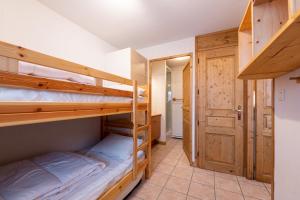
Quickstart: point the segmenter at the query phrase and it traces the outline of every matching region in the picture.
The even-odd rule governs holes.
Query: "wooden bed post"
[[[137,140],[138,135],[137,128],[137,119],[136,121],[137,115],[137,104],[138,94],[137,81],[135,80],[133,80],[133,94],[132,111],[132,115],[133,131],[132,129],[133,137],[133,179],[135,179],[137,175],[137,151],[138,153]]]
[[[147,79],[148,77],[147,84],[147,106],[146,117],[146,121],[148,126],[147,135],[148,147],[147,152],[147,156],[148,164],[146,168],[146,178],[150,178],[151,174],[151,155],[152,151],[151,153],[152,146],[151,148],[152,142],[152,137],[151,139],[152,131],[151,121],[152,115],[151,110],[152,92],[151,82],[152,80],[152,71],[148,60],[147,65],[148,71],[147,69],[148,74]]]

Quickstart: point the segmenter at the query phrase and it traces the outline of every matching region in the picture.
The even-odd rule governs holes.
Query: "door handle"
[[[238,105],[237,109],[232,109],[233,111],[237,113],[238,117],[238,120],[241,120],[242,114],[241,114],[243,111],[241,105]]]

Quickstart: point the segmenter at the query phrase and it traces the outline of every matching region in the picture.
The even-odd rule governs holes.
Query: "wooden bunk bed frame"
[[[7,59],[7,62],[0,62],[0,86],[23,88],[27,88],[37,90],[44,90],[84,94],[92,94],[106,96],[128,97],[132,98],[132,103],[82,103],[48,102],[0,102],[0,127],[20,125],[73,119],[104,116],[127,113],[131,113],[132,119],[131,125],[133,141],[133,169],[113,186],[100,196],[98,199],[103,200],[109,199],[113,200],[123,193],[127,186],[136,181],[137,176],[143,173],[147,179],[151,174],[151,79],[151,71],[148,63],[148,76],[147,85],[139,86],[145,90],[145,97],[146,101],[142,103],[138,103],[138,86],[137,81],[128,79],[112,74],[101,71],[82,65],[74,63],[47,55],[21,47],[0,41],[0,58]],[[89,85],[77,83],[50,79],[27,75],[18,74],[18,66],[10,63],[18,63],[18,61],[22,61],[87,76],[96,78],[98,84],[104,80],[127,85],[134,87],[132,91],[125,91],[116,89],[106,88],[100,85]],[[145,125],[138,125],[137,120],[137,111],[145,111]],[[139,147],[137,144],[137,138],[145,130],[144,141]],[[142,161],[137,158],[138,151],[145,151],[145,157]],[[128,124],[124,124],[124,128],[128,128]],[[120,124],[115,125],[120,128]]]

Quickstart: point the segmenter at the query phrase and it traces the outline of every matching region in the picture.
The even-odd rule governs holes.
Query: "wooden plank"
[[[274,1],[272,0],[253,0],[253,5],[256,6],[267,3]]]
[[[145,142],[140,145],[139,146],[137,149],[137,151],[146,150],[146,149],[148,146],[148,142]]]
[[[26,75],[14,74],[16,73],[2,72],[0,70],[0,85],[17,87],[20,88],[28,88],[32,89],[45,90],[65,92],[71,93],[88,94],[95,94],[107,96],[115,96],[128,97],[132,97],[132,92],[102,87],[71,82],[55,80],[48,79],[46,78],[42,78]]]
[[[250,0],[246,9],[246,11],[243,18],[241,23],[239,27],[239,31],[251,30],[252,28],[252,1]]]
[[[18,60],[14,59],[1,56],[0,57],[0,70],[9,72],[18,73],[19,71],[19,69]]]
[[[151,160],[152,160],[152,120],[152,112],[151,108],[152,104],[152,83],[152,69],[150,66],[149,60],[147,63],[147,70],[148,74],[147,81],[147,102],[148,102],[147,106],[146,119],[146,123],[148,124],[147,137],[148,144],[148,148],[146,156],[148,163],[146,169],[146,178],[150,178],[152,174]]]
[[[128,85],[132,85],[132,81],[128,79],[115,75],[98,70],[82,65],[71,62],[51,56],[47,55],[18,46],[3,42],[0,41],[0,56],[4,56],[10,58],[12,58],[23,61],[48,67],[66,71],[84,75],[102,79]]]
[[[133,127],[132,131],[133,135],[133,178],[136,178],[137,174],[137,155],[138,151],[137,138],[138,137],[137,130],[137,125],[138,127],[137,120],[137,103],[138,93],[137,86],[137,82],[135,79],[133,82],[133,93],[132,110],[132,119]]]
[[[130,113],[132,110],[132,103],[65,103],[35,102],[0,102],[0,127],[18,125],[38,123],[56,121],[83,118],[102,116],[118,114],[126,113]],[[145,103],[138,103],[138,110],[147,110],[147,104]]]
[[[232,46],[236,46],[238,43],[238,36],[237,28],[235,28],[233,29],[219,32],[211,33],[206,35],[196,36],[197,44],[199,46],[195,47],[199,50],[207,50],[217,48],[228,47]]]
[[[262,79],[275,78],[294,70],[300,67],[300,56],[297,55],[300,50],[300,40],[299,36],[300,32],[300,10],[293,18],[289,19],[264,47],[251,61],[240,73],[238,76],[241,79]]]

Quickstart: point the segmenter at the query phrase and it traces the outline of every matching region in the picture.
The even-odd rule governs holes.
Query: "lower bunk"
[[[54,152],[39,156],[26,160],[16,162],[0,167],[0,200],[6,200],[57,199],[102,199],[123,199],[135,186],[142,178],[147,164],[143,151],[138,151],[138,164],[136,175],[133,170],[133,138],[114,134],[110,134],[97,144],[95,146],[79,152]],[[139,139],[138,144],[143,142]]]

